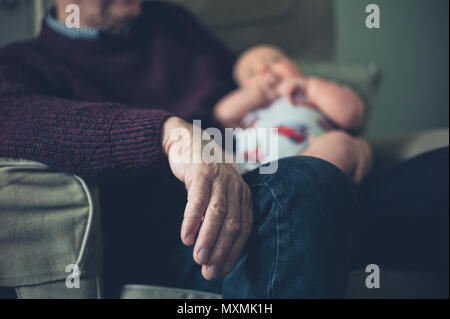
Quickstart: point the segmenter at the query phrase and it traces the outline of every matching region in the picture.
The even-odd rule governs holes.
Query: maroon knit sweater
[[[175,5],[158,2],[144,2],[142,16],[128,35],[117,37],[104,37],[97,40],[74,40],[66,38],[48,28],[44,22],[41,34],[34,40],[10,45],[0,49],[0,156],[35,160],[46,164],[53,168],[87,177],[97,176],[102,172],[135,168],[151,169],[162,158],[161,143],[161,125],[172,113],[187,120],[201,119],[205,125],[218,125],[211,118],[212,108],[220,98],[234,88],[231,71],[235,56],[190,15],[183,9]]]

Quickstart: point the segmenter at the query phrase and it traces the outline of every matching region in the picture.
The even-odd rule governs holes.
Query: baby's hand
[[[287,79],[280,83],[276,89],[277,94],[288,99],[291,104],[295,105],[303,102],[305,98],[306,88],[307,79],[298,77],[299,78],[293,78]]]
[[[275,99],[279,97],[279,95],[276,89],[276,86],[269,82],[262,82],[257,85],[259,90],[266,102],[266,104],[268,104],[272,103]]]

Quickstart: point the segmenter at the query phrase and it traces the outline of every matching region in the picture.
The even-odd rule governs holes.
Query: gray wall
[[[335,0],[337,41],[336,58],[339,63],[373,63],[381,68],[383,75],[382,85],[369,121],[368,135],[374,137],[397,134],[438,127],[448,127],[449,115],[449,0]],[[379,4],[381,12],[381,29],[366,29],[365,24],[365,7],[371,3]]]
[[[0,45],[2,45],[14,41],[27,39],[33,36],[34,32],[35,24],[34,11],[36,3],[36,0],[17,0],[17,6],[10,10],[0,5]]]

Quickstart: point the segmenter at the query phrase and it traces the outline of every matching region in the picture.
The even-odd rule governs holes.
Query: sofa
[[[0,298],[102,298],[102,234],[101,211],[98,186],[95,180],[86,181],[73,174],[53,170],[44,164],[24,159],[0,158]],[[338,65],[333,62],[334,35],[333,30],[333,2],[329,0],[245,0],[170,0],[186,6],[196,14],[203,23],[207,25],[232,48],[238,51],[259,43],[268,43],[280,46],[290,55],[298,59],[306,73],[332,79],[352,87],[363,97],[370,112],[381,78],[381,72],[374,65]],[[347,298],[414,298],[438,296],[436,279],[430,274],[383,269],[383,289],[366,289],[365,284],[365,269],[350,273]],[[407,135],[369,141],[374,149],[374,171],[378,170],[432,149],[449,145],[449,128],[444,128]],[[221,298],[217,295],[203,292],[152,286],[127,285],[122,288],[121,298]],[[73,275],[80,274],[79,283]],[[66,288],[78,284],[80,288]],[[364,135],[364,124],[359,131]]]

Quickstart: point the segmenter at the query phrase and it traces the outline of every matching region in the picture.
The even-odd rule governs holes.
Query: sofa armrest
[[[65,280],[70,273],[66,273],[66,266],[74,264],[78,266],[82,277],[95,276],[99,275],[101,270],[101,240],[98,197],[96,188],[92,186],[88,187],[82,179],[75,175],[54,171],[42,164],[33,161],[0,158],[0,286],[13,287],[35,285],[51,282]]]
[[[379,170],[404,160],[408,159],[425,152],[435,149],[449,146],[449,128],[419,132],[409,135],[393,137],[370,141],[374,154],[374,170]]]

